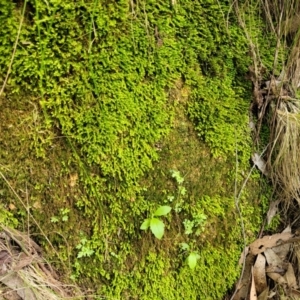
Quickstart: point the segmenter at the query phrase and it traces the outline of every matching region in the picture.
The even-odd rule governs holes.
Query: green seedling
[[[154,213],[150,218],[145,219],[140,228],[142,230],[146,230],[149,228],[156,238],[160,239],[163,237],[165,225],[163,221],[159,218],[156,217],[158,217],[167,215],[171,210],[171,207],[169,206],[160,206]]]
[[[207,216],[203,213],[199,213],[195,215],[194,214],[192,220],[185,219],[183,222],[185,230],[185,234],[189,235],[190,234],[194,233],[198,236],[202,233],[205,227]],[[195,229],[195,233],[194,231]]]
[[[91,247],[90,242],[87,238],[83,236],[80,241],[80,242],[76,247],[79,251],[77,255],[77,258],[88,257],[92,256],[94,254],[94,250]]]
[[[188,255],[187,260],[187,264],[189,265],[190,269],[194,269],[196,267],[197,263],[197,262],[200,258],[200,255],[196,252],[192,252]]]
[[[195,251],[191,251],[191,248],[189,244],[185,243],[181,243],[180,246],[181,250],[188,253],[186,260],[187,263],[190,268],[190,269],[194,269],[196,267],[197,263],[197,262],[200,258],[200,255]]]
[[[66,222],[69,220],[69,215],[70,209],[68,208],[61,208],[59,214],[59,216],[52,216],[51,218],[51,222],[54,223],[58,223],[59,221]]]

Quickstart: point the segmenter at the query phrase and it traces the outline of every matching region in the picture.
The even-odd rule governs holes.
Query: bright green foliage
[[[192,220],[186,219],[183,222],[185,229],[185,234],[192,234],[194,229],[196,229],[195,233],[196,235],[200,235],[202,231],[203,231],[205,227],[204,225],[207,218],[207,216],[206,215],[202,213],[197,213],[199,214],[194,215]]]
[[[197,263],[197,262],[200,258],[200,256],[197,252],[193,251],[191,251],[190,246],[186,243],[181,243],[180,246],[181,250],[184,251],[188,252],[188,257],[187,255],[186,261],[190,269],[194,269],[196,267]]]
[[[32,211],[63,257],[71,259],[74,279],[93,288],[99,287],[98,293],[106,299],[221,299],[226,290],[232,287],[238,273],[236,262],[241,249],[241,237],[238,217],[235,212],[233,193],[235,152],[244,171],[250,155],[247,121],[249,99],[244,77],[249,63],[247,44],[233,15],[229,14],[229,1],[202,0],[178,1],[145,0],[139,1],[101,1],[28,0],[23,26],[4,100],[8,120],[11,111],[18,112],[15,132],[23,128],[22,134],[12,137],[8,128],[1,140],[1,160],[9,159],[25,166],[19,174],[10,177],[19,182],[18,191],[24,191],[28,178],[32,205],[39,199],[42,208]],[[200,138],[207,144],[199,144],[202,150],[196,170],[185,160],[183,152],[154,176],[150,173],[159,156],[156,144],[167,138],[178,118],[178,106],[183,113],[186,108]],[[0,0],[0,78],[2,82],[8,67],[21,16],[19,2]],[[182,104],[172,94],[179,79],[189,89],[189,98]],[[190,267],[197,263],[193,273],[180,254],[179,243],[193,244]],[[172,219],[164,223],[159,217],[171,212],[168,206],[159,207],[151,217],[145,220],[148,212],[152,212],[167,199],[173,210]],[[71,172],[76,172],[79,178],[76,186],[69,187],[68,177]],[[189,169],[182,172],[172,171],[170,180],[169,169],[177,170],[177,162],[182,160]],[[245,200],[244,212],[252,216],[255,209]],[[184,219],[193,222],[188,235],[184,233]],[[23,153],[20,144],[35,150],[36,156],[29,150]],[[155,168],[169,158],[162,155]],[[29,119],[22,119],[21,111],[28,112]],[[259,222],[255,220],[245,226],[254,226]],[[157,239],[150,233],[141,231],[149,228]],[[9,201],[9,192],[5,191],[5,198]],[[70,245],[65,246],[65,235]],[[211,153],[220,160],[211,159]],[[53,164],[51,172],[45,169]]]
[[[155,236],[156,238],[161,239],[163,237],[164,231],[164,224],[162,220],[155,218],[151,218],[150,221],[150,228],[152,232]]]
[[[242,98],[242,94],[239,95],[232,87],[232,79],[228,78],[223,79],[206,79],[200,83],[201,89],[194,90],[193,97],[194,101],[189,110],[191,118],[197,123],[196,128],[199,132],[199,134],[210,146],[214,155],[219,156],[223,153],[233,154],[237,150],[241,155],[250,142],[244,137],[250,134],[246,132],[248,118],[244,112],[248,110],[248,104]],[[239,140],[241,136],[243,139]],[[242,157],[241,158],[246,159],[246,157]]]
[[[94,254],[94,250],[91,249],[89,245],[89,241],[84,237],[82,237],[79,244],[75,248],[79,250],[77,257],[78,258],[85,257],[89,257]]]
[[[164,216],[168,214],[171,211],[171,207],[169,206],[161,206],[154,212],[154,216]]]
[[[165,225],[164,225],[163,221],[155,217],[163,216],[167,215],[171,210],[171,207],[169,206],[160,206],[154,213],[152,217],[145,220],[142,224],[140,228],[142,230],[146,230],[149,228],[156,238],[160,239],[163,237]]]
[[[197,261],[200,259],[200,255],[199,254],[195,252],[191,252],[187,258],[187,262],[190,268],[193,269],[196,267],[197,263]]]
[[[4,224],[4,225],[12,227],[16,227],[18,224],[18,219],[14,217],[14,216],[10,211],[9,213],[6,209],[5,210],[1,204],[0,207],[0,224]]]
[[[214,300],[222,298],[226,289],[226,285],[234,284],[234,278],[238,273],[233,253],[237,250],[233,248],[224,248],[221,246],[217,248],[210,248],[200,252],[196,267],[192,271],[187,264],[179,264],[174,260],[167,259],[167,249],[161,249],[159,254],[152,249],[139,264],[135,266],[132,272],[130,272],[130,276],[121,272],[118,276],[114,276],[111,281],[111,289],[107,286],[102,289],[103,293],[114,299],[125,299],[129,293],[139,299],[145,300],[150,299],[160,300],[161,299],[175,300],[180,299],[197,299],[199,294],[203,295],[204,299]],[[229,277],[228,270],[231,270]],[[211,266],[218,266],[217,268]]]
[[[174,179],[175,178],[176,181],[179,186],[184,182],[184,178],[181,176],[180,172],[175,170],[171,170],[171,175]]]
[[[51,217],[51,221],[52,223],[56,223],[60,221],[65,222],[67,222],[69,220],[69,216],[68,215],[70,211],[70,209],[66,208],[61,208],[59,214],[59,216],[55,216]]]

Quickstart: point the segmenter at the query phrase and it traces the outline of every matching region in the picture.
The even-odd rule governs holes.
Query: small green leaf
[[[184,250],[189,250],[189,248],[190,248],[188,244],[183,242],[183,243],[180,244],[181,250],[186,251]]]
[[[183,197],[185,195],[187,191],[185,187],[181,186],[180,185],[179,190],[180,193]]]
[[[68,220],[68,216],[67,215],[63,215],[62,217],[62,221],[65,222],[69,221]]]
[[[196,266],[197,262],[200,257],[200,255],[199,254],[195,252],[191,252],[187,258],[187,262],[190,268],[190,269],[194,269]]]
[[[181,176],[179,171],[171,170],[171,175],[174,179],[175,177],[175,179],[179,185],[183,183],[184,182],[184,178],[182,177]]]
[[[171,207],[169,206],[161,206],[155,211],[154,216],[162,216],[166,215],[171,211]]]
[[[152,218],[150,221],[150,228],[152,232],[156,238],[161,239],[164,233],[164,224],[161,220],[156,218]]]
[[[59,218],[55,216],[51,217],[51,222],[53,223],[57,223],[59,220]]]
[[[174,202],[172,201],[176,198],[175,197],[170,195],[168,196],[167,197],[167,198],[169,202]]]
[[[150,219],[145,219],[140,228],[142,230],[147,230],[149,228],[150,224]]]

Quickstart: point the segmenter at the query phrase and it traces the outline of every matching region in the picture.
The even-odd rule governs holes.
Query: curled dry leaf
[[[257,296],[255,283],[253,269],[252,267],[252,278],[250,292],[250,300],[257,300]]]
[[[293,289],[291,291],[291,295],[293,298],[294,299],[300,299],[300,291]]]
[[[271,273],[267,273],[268,277],[269,277],[276,282],[281,285],[287,284],[286,283],[286,281],[283,276],[282,276],[278,273],[273,273],[269,272]]]
[[[258,254],[256,261],[253,268],[253,273],[256,289],[258,295],[260,295],[267,287],[266,272],[265,268],[266,264],[266,260],[264,256],[262,254]]]
[[[282,232],[283,233],[287,233],[285,232],[291,233],[291,227],[289,224]]]
[[[276,234],[269,236],[265,236],[262,238],[256,240],[252,243],[249,245],[250,253],[254,255],[257,255],[266,251],[266,249],[271,248],[282,245],[283,244],[300,240],[300,237],[296,238],[290,233],[278,233],[280,234]]]
[[[269,295],[269,287],[268,287],[258,296],[258,300],[267,300]]]
[[[284,274],[287,269],[287,264],[286,266],[283,262],[273,250],[274,249],[266,249],[264,253],[269,267],[275,268],[277,269],[273,271],[279,273],[283,272],[284,272]],[[278,272],[277,270],[278,268]]]
[[[272,250],[278,255],[281,260],[285,260],[290,250],[290,244],[285,244],[275,247],[273,247]],[[282,233],[289,232],[287,233],[291,233],[291,228],[289,225]]]
[[[246,299],[249,293],[249,291],[251,283],[251,275],[252,267],[254,263],[255,259],[255,256],[250,253],[246,256],[245,262],[244,271],[242,274],[242,276],[239,281],[236,287],[236,291],[232,299],[233,300],[237,300]]]
[[[288,268],[286,274],[285,273],[284,277],[287,283],[289,288],[296,289],[298,288],[297,282],[293,267],[292,266],[290,262],[288,265]]]

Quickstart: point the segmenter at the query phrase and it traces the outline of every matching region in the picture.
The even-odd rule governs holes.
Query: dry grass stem
[[[7,291],[1,295],[6,299],[4,295],[14,293],[18,299],[43,300],[55,300],[71,298],[76,299],[82,298],[83,296],[79,289],[75,286],[65,285],[58,280],[56,275],[52,269],[46,262],[39,252],[40,248],[36,245],[34,241],[29,238],[27,234],[24,234],[14,229],[2,226],[3,230],[0,234],[0,284],[6,287]]]

